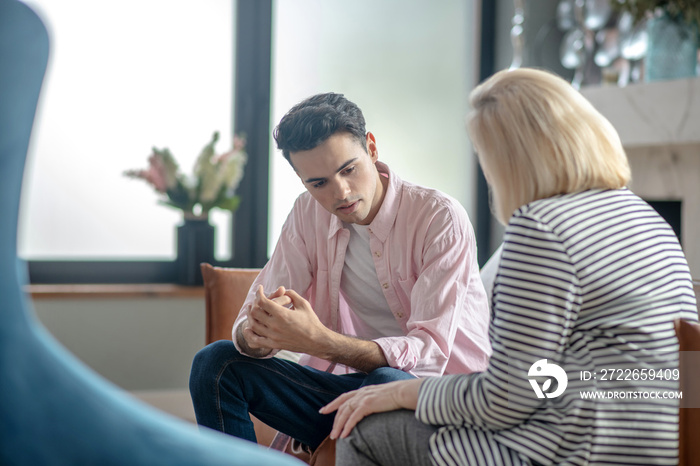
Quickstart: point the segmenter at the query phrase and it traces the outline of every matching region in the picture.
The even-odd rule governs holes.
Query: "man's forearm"
[[[244,336],[243,331],[247,326],[247,319],[239,325],[236,330],[236,342],[239,347],[246,355],[256,358],[261,358],[269,355],[272,350],[264,348],[256,348],[254,349],[249,346]]]
[[[388,363],[379,345],[372,341],[364,340],[336,333],[333,333],[327,340],[318,344],[317,349],[313,355],[326,360],[351,367],[360,371],[368,373],[380,367],[387,367]]]

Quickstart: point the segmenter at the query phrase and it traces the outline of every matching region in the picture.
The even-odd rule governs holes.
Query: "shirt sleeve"
[[[512,220],[506,232],[498,276],[494,289],[493,316],[490,332],[493,351],[488,368],[485,372],[428,379],[421,385],[416,416],[422,422],[435,425],[471,425],[494,430],[506,429],[523,422],[544,402],[533,395],[533,389],[528,379],[528,371],[535,360],[547,359],[555,363],[560,361],[580,308],[580,290],[572,262],[558,238],[544,225],[532,219],[521,216]]]
[[[258,276],[251,287],[244,303],[233,326],[232,333],[232,339],[239,352],[245,354],[239,346],[236,340],[236,332],[241,323],[246,320],[252,305],[258,285],[262,285],[266,293],[271,293],[281,285],[288,289],[293,289],[306,298],[312,280],[313,274],[310,260],[307,253],[307,248],[300,230],[304,224],[300,222],[304,216],[302,203],[298,200],[290,213],[283,226],[279,239],[271,257]],[[266,357],[271,357],[277,354],[278,350],[274,350]]]
[[[388,337],[374,340],[382,349],[390,366],[420,377],[443,375],[448,368],[448,363],[454,351],[462,352],[460,359],[467,362],[460,369],[467,372],[484,370],[488,362],[489,348],[487,335],[488,317],[488,302],[480,279],[476,256],[476,246],[473,230],[464,210],[443,208],[431,219],[422,249],[417,276],[410,292],[410,316],[406,324],[408,334],[404,337]],[[460,348],[455,348],[455,342],[458,335]]]

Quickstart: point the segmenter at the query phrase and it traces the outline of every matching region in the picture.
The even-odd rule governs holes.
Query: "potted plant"
[[[651,81],[689,77],[696,75],[698,63],[698,45],[700,41],[700,1],[696,0],[611,0],[611,5],[615,11],[629,13],[633,18],[635,22],[648,21],[646,26],[648,41],[648,46],[645,58],[645,81]]]
[[[611,0],[611,6],[615,11],[622,12],[629,12],[636,21],[640,21],[649,15],[653,15],[658,10],[664,11],[671,17],[677,18],[690,24],[700,24],[700,3],[696,0]]]
[[[178,283],[188,285],[202,285],[202,278],[199,268],[200,262],[214,262],[214,228],[209,222],[209,213],[211,209],[218,208],[233,212],[238,208],[240,200],[236,190],[242,178],[247,157],[245,150],[245,139],[241,137],[234,137],[232,150],[219,155],[215,154],[215,146],[219,138],[219,133],[215,131],[211,140],[202,150],[195,163],[192,175],[184,175],[168,148],[160,149],[154,147],[148,160],[149,168],[125,171],[125,176],[146,181],[161,195],[160,203],[181,210],[183,214],[183,223],[177,227],[177,251]]]

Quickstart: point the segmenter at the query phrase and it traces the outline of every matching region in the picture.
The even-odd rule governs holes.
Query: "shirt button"
[[[389,287],[388,283],[383,283],[382,286],[385,290],[386,289]]]
[[[368,228],[368,232],[371,233],[373,233],[371,228]]]
[[[397,316],[398,318],[402,318],[403,317],[403,313],[399,312],[398,314],[397,312]]]
[[[381,252],[377,251],[374,252],[376,253],[374,253],[376,257],[381,257]]]

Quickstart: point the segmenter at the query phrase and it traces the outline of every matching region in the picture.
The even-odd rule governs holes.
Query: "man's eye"
[[[355,167],[353,166],[349,167],[347,167],[344,171],[343,169],[343,174],[349,174],[355,170]]]
[[[324,181],[320,181],[315,183],[312,185],[314,188],[319,188],[325,185],[326,182]]]

